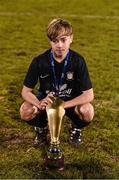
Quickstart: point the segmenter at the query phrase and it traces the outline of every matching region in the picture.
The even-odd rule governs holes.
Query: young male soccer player
[[[39,146],[45,145],[47,142],[47,122],[46,107],[48,102],[52,102],[51,97],[55,95],[59,96],[63,100],[65,101],[64,105],[65,111],[65,115],[68,116],[71,121],[71,125],[69,142],[75,146],[80,145],[81,139],[81,129],[88,125],[92,120],[94,115],[94,111],[93,106],[90,104],[94,97],[92,85],[89,75],[85,60],[80,54],[70,49],[70,46],[73,40],[73,35],[72,28],[71,24],[67,21],[62,19],[53,19],[49,24],[47,30],[47,35],[50,41],[51,48],[34,58],[30,65],[24,81],[24,85],[22,91],[22,96],[25,101],[20,108],[20,112],[21,118],[29,124],[35,127],[36,137],[34,141],[34,145]],[[37,95],[33,94],[33,90],[38,81],[40,82],[39,89]]]

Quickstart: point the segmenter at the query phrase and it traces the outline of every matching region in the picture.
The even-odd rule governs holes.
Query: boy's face
[[[60,36],[55,39],[51,41],[50,42],[53,52],[54,53],[56,57],[63,57],[68,51],[70,47],[70,43],[71,44],[73,39],[73,35],[69,36],[64,35]]]

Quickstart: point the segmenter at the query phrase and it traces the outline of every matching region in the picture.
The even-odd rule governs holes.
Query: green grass
[[[36,179],[40,178],[49,179],[67,179],[71,178],[78,179],[115,179],[119,178],[119,145],[118,141],[119,137],[119,124],[118,120],[119,112],[119,78],[118,74],[119,62],[118,58],[119,56],[119,10],[119,4],[118,0],[113,1],[111,0],[79,0],[56,0],[41,0],[37,1],[33,0],[8,0],[0,0],[0,86],[0,142],[0,178],[3,179]],[[21,121],[19,115],[19,109],[20,105],[23,101],[20,94],[24,78],[28,67],[33,57],[37,55],[49,47],[49,45],[45,30],[50,20],[57,17],[65,18],[72,23],[74,31],[74,41],[71,47],[76,50],[86,58],[94,89],[95,97],[93,104],[95,108],[95,116],[94,120],[90,126],[84,129],[83,134],[83,141],[79,149],[75,149],[68,144],[68,128],[69,120],[65,118],[64,121],[60,137],[61,141],[61,146],[65,155],[65,169],[63,173],[55,172],[47,172],[43,170],[43,162],[44,152],[48,149],[36,149],[32,147],[32,142],[34,135],[33,129]]]

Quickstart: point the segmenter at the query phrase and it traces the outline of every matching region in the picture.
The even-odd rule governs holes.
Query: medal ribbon
[[[51,50],[50,55],[50,60],[53,73],[53,77],[54,75],[53,80],[54,80],[53,84],[55,88],[56,93],[58,96],[60,88],[63,83],[66,70],[69,59],[69,51],[67,54],[65,60],[64,65],[62,69],[61,78],[60,77],[59,82],[56,76],[55,69],[54,58],[53,57],[53,53]]]

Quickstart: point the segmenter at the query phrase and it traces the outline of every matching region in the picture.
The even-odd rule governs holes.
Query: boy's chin
[[[57,51],[56,54],[57,57],[60,57],[65,55],[67,53],[64,51]]]

